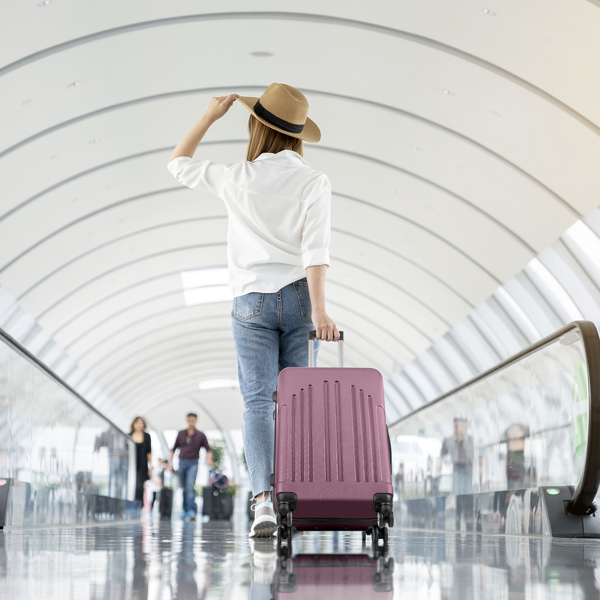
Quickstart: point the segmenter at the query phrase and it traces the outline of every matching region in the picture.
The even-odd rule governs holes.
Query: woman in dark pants
[[[152,477],[152,469],[151,438],[150,434],[145,431],[147,427],[145,420],[138,416],[132,421],[130,434],[136,445],[136,488],[135,499],[143,502],[144,486],[145,481]]]

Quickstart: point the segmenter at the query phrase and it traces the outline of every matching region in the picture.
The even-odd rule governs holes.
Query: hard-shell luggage
[[[159,494],[159,511],[162,518],[171,518],[173,501],[173,489],[166,487],[161,487]]]
[[[283,540],[291,541],[292,525],[299,530],[361,530],[365,539],[367,532],[373,536],[373,545],[377,547],[380,538],[387,548],[387,526],[393,526],[393,495],[391,465],[391,450],[386,422],[383,380],[379,371],[371,368],[343,368],[343,331],[338,344],[340,368],[314,368],[314,349],[315,331],[308,333],[309,345],[309,368],[285,368],[279,374],[277,390],[272,396],[277,405],[274,412],[275,432],[274,471],[270,479],[274,489],[274,503],[278,521],[278,548]]]
[[[330,555],[317,554],[309,555],[300,554],[292,559],[280,561],[274,575],[273,587],[274,599],[283,598],[305,599],[326,598],[330,600],[353,598],[385,600],[393,598],[393,581],[394,559],[381,556],[375,558],[366,554]]]
[[[225,489],[221,489],[214,485],[208,485],[203,488],[203,503],[202,514],[210,516],[210,520],[229,520],[233,513],[233,497],[227,494]]]

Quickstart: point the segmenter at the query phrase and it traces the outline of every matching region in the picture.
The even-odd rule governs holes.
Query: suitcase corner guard
[[[297,511],[298,498],[296,494],[292,492],[281,492],[276,495],[278,512],[284,517],[289,513],[293,513]]]

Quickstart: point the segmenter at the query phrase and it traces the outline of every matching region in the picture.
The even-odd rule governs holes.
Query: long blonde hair
[[[279,132],[265,125],[250,114],[248,123],[249,139],[247,154],[247,161],[253,161],[262,153],[276,153],[288,149],[294,151],[303,156],[303,140]]]

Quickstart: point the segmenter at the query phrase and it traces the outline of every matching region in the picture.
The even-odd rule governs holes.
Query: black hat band
[[[276,116],[261,105],[259,99],[253,107],[255,112],[255,113],[270,124],[286,131],[297,134],[302,132],[305,124],[300,124],[300,125],[288,122]]]

